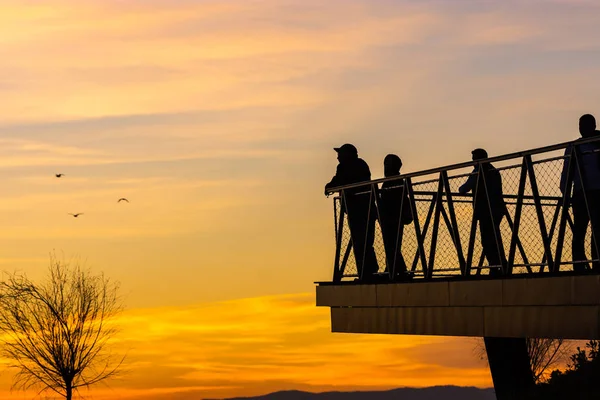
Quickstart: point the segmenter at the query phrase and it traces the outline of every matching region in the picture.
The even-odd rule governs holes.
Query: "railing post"
[[[556,227],[561,209],[561,200],[558,200],[556,206],[553,216],[550,228],[549,235],[549,242],[552,243],[552,239],[556,230]],[[554,261],[555,269],[560,268],[560,264],[557,264],[556,252],[554,256]],[[544,271],[544,266],[543,264],[540,268],[539,273],[543,273]],[[542,264],[546,262],[546,257],[545,254],[542,260]],[[551,272],[550,269],[549,272]]]
[[[402,189],[400,207],[399,215],[398,228],[396,234],[396,240],[394,248],[393,270],[390,268],[392,280],[396,275],[396,270],[397,257],[399,252],[398,249],[401,245],[401,241],[400,232],[404,230],[403,223],[403,215],[404,207],[408,206],[410,211],[410,204],[405,204],[404,200],[407,194],[406,181],[404,178],[402,181]],[[405,264],[405,268],[407,269],[409,268]],[[408,274],[408,270],[404,271]]]
[[[517,244],[519,240],[519,236],[518,234],[520,225],[524,194],[527,177],[527,165],[526,160],[524,157],[521,166],[521,171],[519,181],[514,221],[513,222],[512,232],[509,251],[507,270],[506,274],[511,275],[513,270],[516,251]]]
[[[519,236],[517,236],[516,239],[516,246],[520,253],[528,273],[532,273],[531,267],[529,264],[529,262],[525,253],[524,248],[520,240]],[[510,214],[506,214],[508,224],[511,231],[512,233],[514,229],[514,225],[511,219]],[[512,273],[512,267],[510,271],[511,275]]]
[[[421,231],[421,237],[424,238],[426,237],[431,221],[435,207],[435,203],[434,199],[435,195],[433,193],[432,198],[425,220],[423,227]],[[418,263],[420,255],[419,251],[416,251],[413,259],[412,266],[412,271],[414,272]]]
[[[528,171],[531,188],[540,230],[549,270],[554,270],[554,264],[548,236],[542,207],[538,188],[532,161],[531,155],[526,155],[525,160]]]
[[[339,215],[337,222],[335,218],[337,214],[336,198],[334,198],[334,223],[336,235],[336,248],[334,262],[334,267],[333,282],[337,282],[341,281],[342,275],[342,269],[340,263],[340,257],[342,240],[343,230],[344,215],[345,209],[343,202],[343,189],[340,193],[339,202],[340,200]],[[348,245],[350,247],[350,241]]]
[[[411,178],[406,178],[406,184],[408,192],[409,197],[409,201],[413,218],[413,223],[414,225],[417,243],[417,249],[423,270],[424,276],[428,276],[428,270],[427,263],[425,257],[424,243],[423,238],[421,234],[418,211],[416,205],[412,183]]]
[[[442,200],[443,186],[442,175],[440,172],[440,177],[438,183],[438,187],[435,199],[435,207],[433,227],[430,248],[428,271],[426,278],[430,279],[433,275],[433,271],[434,267],[437,243],[437,239],[439,227],[442,204]]]
[[[388,258],[386,243],[386,238],[389,237],[384,230],[384,223],[382,222],[381,211],[381,207],[380,190],[377,184],[372,184],[372,188],[374,195],[376,212],[377,216],[377,220],[379,223],[381,234],[382,241],[384,245],[384,251],[385,269],[388,273],[388,278],[392,279],[390,278],[394,275],[392,275],[391,266],[390,261]],[[375,232],[372,233],[375,235]]]
[[[472,264],[474,253],[474,249],[475,239],[477,231],[477,221],[475,211],[477,200],[477,194],[480,189],[479,186],[479,177],[481,172],[481,168],[477,168],[475,190],[472,191],[473,202],[472,207],[472,213],[471,226],[470,230],[468,247],[467,251],[466,268],[466,276],[469,276],[471,274]],[[481,265],[478,272],[479,275],[481,271]],[[482,257],[483,255],[483,249],[482,251]]]
[[[567,162],[567,172],[566,176],[565,187],[560,189],[563,191],[562,196],[562,202],[559,206],[561,209],[561,214],[559,223],[559,227],[557,239],[557,245],[555,255],[555,262],[554,269],[550,269],[550,272],[557,272],[560,270],[566,227],[569,217],[569,209],[571,198],[571,193],[573,185],[574,171],[574,150],[573,147],[567,156],[568,158],[563,162]]]
[[[466,263],[463,252],[462,245],[459,232],[457,220],[455,212],[449,180],[447,171],[443,171],[441,174],[441,178],[444,184],[447,199],[448,207],[448,211],[451,224],[451,232],[453,240],[457,253],[459,264],[461,271],[461,275],[465,276],[466,272]]]
[[[344,276],[345,270],[350,253],[354,247],[354,242],[352,230],[350,227],[349,217],[347,217],[348,221],[349,233],[350,231],[349,239],[345,254],[341,264],[339,268],[340,272],[339,273],[339,279],[341,280]],[[345,212],[348,216],[347,209],[347,200],[346,193],[343,189],[341,192],[342,198],[342,205]],[[355,257],[355,262],[357,269],[357,276],[359,276],[358,271],[358,263]]]
[[[359,279],[363,280],[365,276],[365,265],[367,257],[367,250],[369,241],[368,238],[371,233],[370,231],[371,221],[372,207],[374,203],[373,194],[373,189],[374,183],[369,186],[369,202],[366,222],[365,226],[364,243],[362,255],[361,270],[360,277]],[[376,232],[372,232],[373,235]],[[374,271],[370,271],[371,273]]]

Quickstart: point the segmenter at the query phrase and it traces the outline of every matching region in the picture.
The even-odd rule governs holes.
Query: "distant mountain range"
[[[341,392],[334,392],[314,393],[298,391],[282,391],[260,396],[252,397],[239,397],[219,400],[497,400],[493,389],[481,389],[473,387],[441,386],[436,387],[420,388],[402,388],[385,391]]]

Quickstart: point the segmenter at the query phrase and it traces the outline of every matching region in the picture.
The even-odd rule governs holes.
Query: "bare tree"
[[[526,338],[527,348],[530,359],[530,364],[534,378],[536,383],[545,381],[549,376],[550,372],[559,364],[565,361],[570,350],[570,342],[560,339],[530,338]],[[482,339],[478,339],[476,347],[476,352],[479,358],[487,361],[487,356],[484,344]]]
[[[122,311],[118,292],[119,286],[102,275],[94,275],[78,266],[72,268],[52,256],[47,281],[39,284],[31,281],[23,274],[10,274],[0,285],[0,341],[3,345],[0,352],[12,362],[12,366],[18,370],[13,387],[24,389],[41,388],[40,392],[51,391],[69,400],[78,389],[92,385],[115,375],[125,358],[114,358],[107,349],[110,340],[117,331],[114,322],[114,317]]]
[[[549,376],[549,374],[555,367],[566,359],[570,350],[570,343],[562,339],[527,338],[527,347],[530,359],[530,363],[534,377],[536,383],[545,381]]]

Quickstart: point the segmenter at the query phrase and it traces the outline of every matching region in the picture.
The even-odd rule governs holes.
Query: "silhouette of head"
[[[579,122],[579,131],[582,137],[589,137],[595,134],[596,126],[596,121],[593,115],[589,114],[585,114],[580,117]]]
[[[488,158],[488,154],[487,151],[481,148],[477,148],[472,151],[472,159],[473,161],[477,161]]]
[[[402,161],[397,155],[393,154],[388,154],[384,159],[384,173],[385,177],[395,176],[400,174],[400,170],[402,166]]]
[[[357,150],[355,146],[351,144],[345,144],[338,148],[334,148],[338,155],[337,157],[338,161],[343,162],[358,158],[358,154]]]

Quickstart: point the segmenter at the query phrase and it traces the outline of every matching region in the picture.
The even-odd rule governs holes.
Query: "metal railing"
[[[574,180],[582,183],[585,200],[585,212],[593,225],[595,209],[600,209],[588,195],[584,157],[600,157],[597,150],[581,152],[581,144],[597,143],[600,149],[600,138],[590,138],[481,160],[453,165],[334,188],[329,192],[334,193],[335,251],[333,282],[349,279],[370,280],[373,271],[365,273],[365,257],[357,267],[353,243],[369,243],[358,239],[356,235],[374,235],[373,246],[377,261],[377,271],[374,280],[397,280],[396,252],[404,258],[408,278],[434,279],[444,277],[469,277],[489,274],[494,266],[502,275],[573,271],[574,264],[597,262],[598,244],[588,228],[585,237],[586,260],[573,260],[572,245],[574,222],[572,202]],[[502,196],[507,209],[493,237],[499,255],[505,261],[491,266],[482,247],[481,232],[474,210],[476,199],[490,199],[485,174],[479,166],[492,162],[502,178]],[[401,216],[407,206],[413,218],[413,222],[403,226],[402,238],[386,253],[382,231],[381,194],[386,190],[379,187],[383,182],[393,182],[402,193],[399,210]],[[375,220],[374,232],[369,231],[368,224],[359,232],[349,228],[347,205],[355,198],[363,197],[368,205],[367,217]],[[458,188],[474,173],[478,183],[472,193],[459,193]],[[561,177],[564,173],[566,177],[561,192]]]

